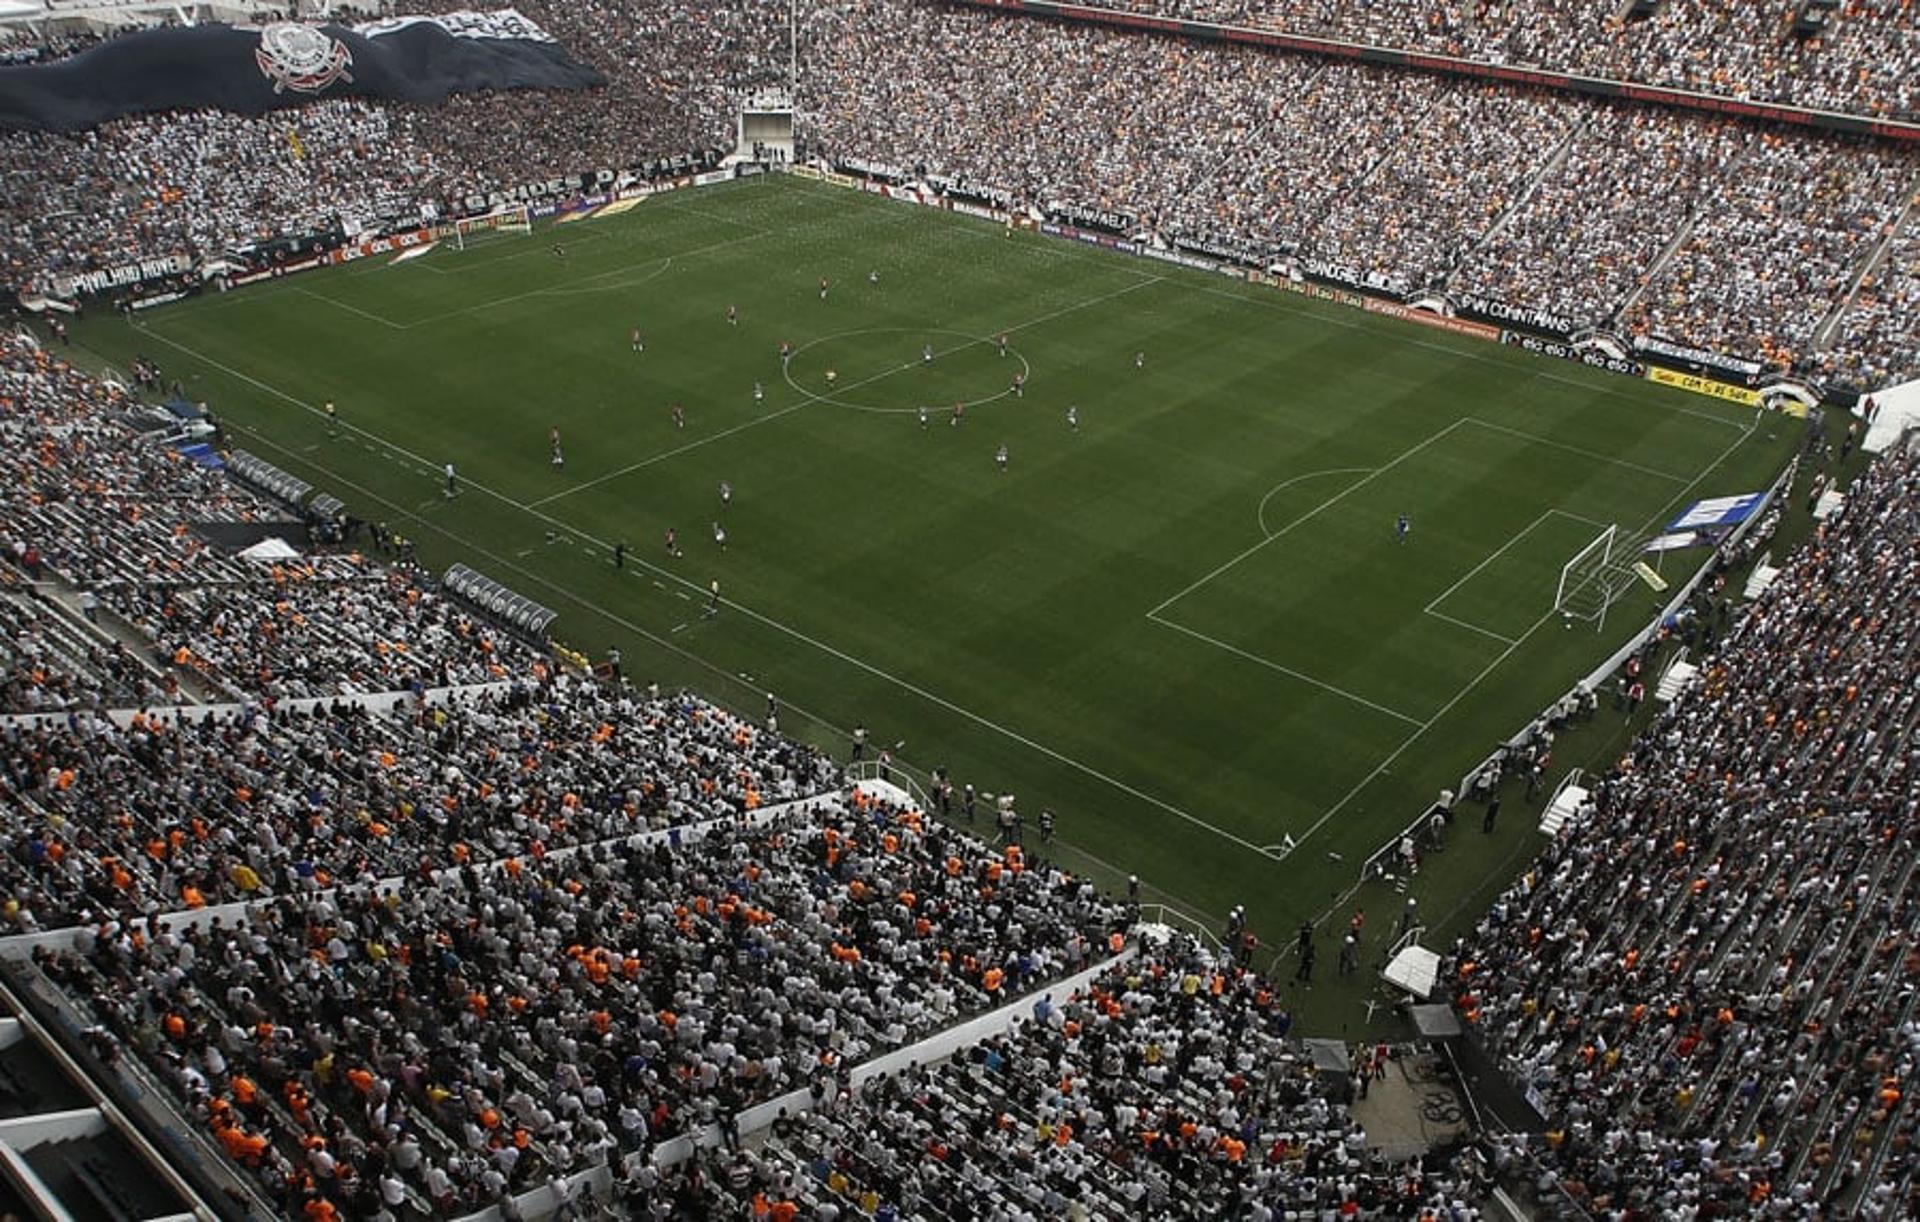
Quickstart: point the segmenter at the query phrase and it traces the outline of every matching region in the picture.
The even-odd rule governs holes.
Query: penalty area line
[[[1308,684],[1353,703],[1398,720],[1406,724],[1418,726],[1424,724],[1417,718],[1256,654],[1162,617],[1156,613],[1150,613],[1147,618],[1160,626],[1176,631],[1231,654]]]

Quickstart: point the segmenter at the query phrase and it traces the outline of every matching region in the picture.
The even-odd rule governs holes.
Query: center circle
[[[1010,343],[1002,356],[996,339],[945,328],[884,327],[848,330],[816,338],[796,347],[782,362],[782,374],[788,385],[815,401],[875,414],[912,414],[924,409],[936,413],[949,410],[956,401],[969,409],[1013,395],[1014,376],[1027,377],[1031,371],[1027,359]],[[862,401],[857,394],[862,387],[893,383],[914,388],[915,401],[902,407]],[[998,384],[998,392],[982,394],[982,388]]]

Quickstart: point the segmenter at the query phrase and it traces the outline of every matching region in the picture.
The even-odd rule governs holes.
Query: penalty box
[[[1433,718],[1464,685],[1551,614],[1560,569],[1608,523],[1641,518],[1670,495],[1670,477],[1556,448],[1556,443],[1467,418],[1449,426],[1376,468],[1305,480],[1266,507],[1267,536],[1152,611],[1149,618],[1294,680],[1303,698],[1334,698],[1360,714],[1420,725]],[[1395,527],[1403,513],[1411,526],[1403,540]]]

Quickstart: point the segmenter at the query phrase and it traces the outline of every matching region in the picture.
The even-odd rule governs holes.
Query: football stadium
[[[353,5],[0,0],[0,462],[0,1214],[51,1219],[747,1219],[816,1220],[1905,1218],[1919,1212],[1920,794],[1920,21],[1895,0],[1301,0],[841,0]]]

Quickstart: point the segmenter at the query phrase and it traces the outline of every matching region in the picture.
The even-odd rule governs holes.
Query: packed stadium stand
[[[1920,583],[1913,542],[1920,525],[1920,464],[1910,448],[1881,460],[1852,485],[1846,503],[1749,609],[1685,693],[1652,725],[1595,793],[1589,822],[1552,844],[1455,952],[1456,1002],[1519,1076],[1542,1095],[1554,1124],[1544,1143],[1546,1174],[1597,1212],[1899,1215],[1912,1207],[1916,1113],[1911,1096],[1920,1048],[1920,861],[1913,817],[1920,720],[1912,614]]]
[[[8,1059],[27,1019],[0,1017],[0,1095],[66,1114],[75,1091],[142,1092],[144,1124],[101,1119],[34,1145],[41,1188],[99,1217],[179,1215],[190,1161],[226,1215],[390,1220],[617,1210],[634,1217],[1033,1219],[1482,1216],[1500,1193],[1592,1218],[1913,1216],[1920,1042],[1920,852],[1916,848],[1920,464],[1907,437],[1876,461],[1699,663],[1699,681],[1660,715],[1441,967],[1454,1011],[1547,1120],[1539,1136],[1492,1133],[1426,1156],[1382,1153],[1354,1118],[1350,1073],[1317,1067],[1292,1028],[1287,984],[1209,940],[1149,929],[1137,907],[1042,859],[940,824],[899,790],[859,784],[817,750],[703,698],[598,677],[464,603],[394,547],[324,546],[273,564],[240,557],[215,535],[289,517],[287,506],[135,427],[136,392],[85,371],[24,328],[0,341],[0,920],[7,986],[73,1079],[47,1080]],[[1649,336],[1864,390],[1920,373],[1920,145],[1454,76],[909,0],[812,0],[795,6],[615,1],[519,8],[609,78],[580,95],[462,94],[435,106],[328,100],[258,119],[207,111],[129,116],[78,134],[0,130],[0,267],[23,299],[46,299],[63,279],[161,255],[203,260],[456,214],[466,197],[597,167],[714,166],[733,153],[740,96],[775,83],[796,88],[802,145],[825,164],[855,159],[1020,209],[1118,217],[1120,231],[1195,241],[1400,297],[1433,290],[1494,300],[1564,331]],[[1885,0],[1822,6],[1823,32],[1796,33],[1805,4],[1617,3],[1152,3],[1115,7],[1895,119],[1920,118],[1920,37],[1911,5]],[[54,62],[96,41],[42,27],[11,42],[10,63]],[[165,1153],[143,1143],[165,1108],[183,1119]]]
[[[1920,62],[1920,36],[1910,6],[1898,0],[1861,0],[1843,5],[1776,0],[1645,0],[1624,5],[1607,0],[1473,0],[1459,3],[1353,4],[1332,0],[1284,0],[1214,3],[1209,0],[1149,0],[1106,4],[1096,0],[1092,6],[1215,23],[1246,25],[1292,34],[1689,90],[1731,98],[1780,102],[1814,109],[1902,118],[1920,116],[1914,73]]]
[[[842,0],[798,8],[802,139],[816,153],[896,166],[1037,207],[1065,204],[1119,214],[1130,228],[1300,261],[1397,293],[1436,288],[1484,295],[1572,330],[1611,327],[1871,389],[1887,372],[1912,373],[1909,313],[1880,308],[1883,283],[1904,284],[1912,271],[1911,204],[1920,183],[1915,143],[1777,129],[1697,113],[1411,71],[897,0]],[[126,117],[84,134],[13,133],[0,143],[0,177],[11,183],[3,258],[15,283],[49,286],[65,275],[165,253],[205,259],[320,234],[356,234],[457,206],[457,200],[550,175],[669,159],[707,165],[734,147],[733,99],[784,76],[787,12],[779,6],[700,6],[684,21],[671,5],[521,7],[605,72],[610,82],[531,122],[512,93],[457,94],[433,108],[322,101],[285,117],[246,119],[208,113]],[[1577,65],[1584,45],[1628,44],[1653,28],[1745,60],[1761,78],[1781,68],[1760,40],[1680,34],[1730,25],[1722,6],[1674,4],[1609,38],[1596,9],[1591,39],[1568,38],[1561,50]],[[1836,21],[1836,31],[1880,31],[1891,45],[1875,60],[1836,33],[1817,62],[1897,64],[1914,56],[1912,22],[1856,4]],[[1509,21],[1543,39],[1545,27],[1513,5],[1484,5],[1468,24],[1483,35]],[[1411,13],[1421,6],[1326,6],[1297,16],[1312,29],[1343,14]],[[1342,32],[1419,46],[1428,36],[1422,23]],[[1619,70],[1652,53],[1620,51]],[[1495,43],[1530,45],[1511,30]]]

